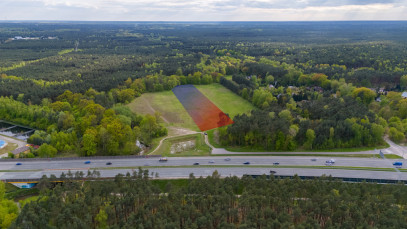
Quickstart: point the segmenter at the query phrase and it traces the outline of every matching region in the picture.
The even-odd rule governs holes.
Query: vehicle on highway
[[[398,168],[402,167],[403,163],[398,161],[396,162],[395,163],[394,161],[393,166],[396,166]]]
[[[18,165],[16,166],[21,165],[23,164],[19,162],[15,164]]]
[[[329,159],[331,160],[327,160],[325,163],[325,165],[330,166],[334,165],[335,161],[334,159]]]
[[[200,163],[197,162],[193,163],[193,165],[200,165],[198,164]]]
[[[211,160],[207,163],[215,163],[215,161],[213,160]]]
[[[277,171],[270,170],[270,174],[275,174],[276,172]]]
[[[246,162],[245,162],[242,164],[248,165],[251,163],[248,161]]]
[[[161,162],[167,162],[168,160],[168,158],[164,157],[162,157],[158,160]]]
[[[274,162],[273,165],[279,165],[281,163],[277,162]]]
[[[84,164],[90,164],[92,162],[90,161],[85,161]]]
[[[223,159],[226,161],[230,161],[232,159],[228,158]]]
[[[145,166],[149,166],[151,165],[147,163],[145,164],[143,165]]]
[[[107,162],[106,165],[112,165],[112,163],[111,162]]]
[[[310,160],[312,161],[316,161],[318,160],[314,158],[312,159]]]

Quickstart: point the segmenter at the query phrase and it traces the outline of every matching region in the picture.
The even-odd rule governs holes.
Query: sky
[[[78,21],[321,21],[354,20],[407,20],[407,0],[0,0],[0,20],[45,20]]]

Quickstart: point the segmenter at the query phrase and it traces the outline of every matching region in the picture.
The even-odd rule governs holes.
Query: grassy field
[[[8,142],[8,143],[4,148],[0,149],[0,155],[10,152],[17,148],[17,144],[16,143],[12,143]]]
[[[155,155],[172,156],[209,156],[211,151],[210,147],[205,144],[204,139],[202,134],[191,134],[193,135],[189,135],[174,137],[164,140],[161,146],[154,153]],[[178,143],[186,142],[187,141],[195,141],[195,145],[193,148],[180,152],[175,153],[171,153],[171,146]]]
[[[165,92],[150,93],[146,93],[141,96],[137,98],[127,105],[134,112],[138,114],[153,114],[156,112],[160,113],[166,126],[173,126],[190,129],[190,130],[199,131],[197,126],[173,93],[172,91],[163,91]]]
[[[165,92],[146,93],[137,98],[127,105],[134,112],[140,114],[153,114],[156,112],[160,113],[166,126],[171,126],[189,129],[195,131],[199,131],[197,126],[173,93],[172,91],[163,91]],[[224,112],[230,115],[232,118],[238,114],[245,113],[250,113],[251,109],[255,109],[253,105],[219,84],[211,84],[209,85],[196,85],[196,88],[202,92],[209,99]]]
[[[245,113],[249,114],[251,110],[256,109],[251,103],[219,84],[211,84],[209,85],[194,85],[199,90],[210,100],[225,113],[229,114],[231,118],[235,117],[236,115]]]

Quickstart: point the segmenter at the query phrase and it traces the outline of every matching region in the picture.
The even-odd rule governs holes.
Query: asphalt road
[[[162,178],[181,177],[188,177],[191,172],[199,176],[206,176],[211,174],[215,169],[225,176],[234,175],[240,176],[247,173],[254,174],[259,174],[268,173],[271,169],[283,175],[306,175],[319,176],[323,174],[337,176],[367,178],[400,179],[400,178],[407,179],[407,173],[393,172],[388,172],[357,170],[327,169],[295,168],[278,168],[284,166],[325,166],[325,161],[331,159],[331,157],[310,157],[294,156],[290,157],[278,156],[230,156],[230,161],[225,161],[225,157],[170,157],[167,162],[159,162],[158,158],[111,159],[107,160],[103,159],[90,159],[91,164],[84,164],[85,160],[47,161],[48,160],[28,161],[21,161],[22,165],[16,165],[17,161],[0,161],[0,179],[33,178],[39,178],[44,174],[48,175],[53,174],[59,176],[62,172],[73,171],[82,171],[86,172],[88,169],[109,167],[113,167],[116,169],[100,169],[102,176],[112,177],[119,173],[125,173],[133,168],[140,166],[153,166],[150,170],[154,172],[158,172]],[[402,161],[405,168],[407,161],[402,159],[394,160],[370,158],[334,158],[336,162],[333,166],[365,167],[384,168],[393,168],[392,163],[396,161]],[[253,165],[265,165],[270,166],[277,161],[279,165],[272,168],[259,168],[249,167],[243,163],[248,161]],[[204,165],[215,165],[219,166],[226,165],[232,165],[240,167],[218,167],[214,168],[202,167]],[[201,164],[191,168],[174,167],[164,168],[167,166],[191,166],[195,163]],[[105,165],[110,161],[113,165]],[[163,166],[158,169],[154,166]],[[313,162],[311,159],[317,159]],[[32,170],[25,172],[23,170]],[[212,161],[215,163],[208,163]]]
[[[221,157],[170,157],[167,162],[161,162],[156,158],[137,158],[115,159],[89,159],[90,164],[84,164],[86,160],[46,161],[48,160],[28,161],[21,161],[22,165],[16,165],[17,161],[0,161],[0,170],[16,170],[39,169],[64,169],[87,168],[114,167],[125,167],[150,166],[177,166],[192,165],[197,162],[201,165],[239,165],[244,166],[243,162],[250,162],[250,165],[271,165],[276,162],[280,163],[280,165],[293,165],[298,166],[302,165],[307,166],[318,166],[325,165],[326,160],[335,159],[335,166],[369,167],[388,168],[392,168],[393,167],[392,163],[396,161],[407,161],[403,159],[392,159],[362,158],[340,157],[335,158],[329,157],[313,157],[293,156],[289,157],[283,156],[239,156]],[[111,162],[113,165],[106,165],[107,162]],[[225,158],[230,158],[230,161],[226,161]],[[316,159],[316,161],[312,161],[311,159]],[[211,160],[215,163],[210,163]]]
[[[0,161],[0,170],[26,170],[49,169],[76,169],[110,167],[127,167],[150,166],[190,166],[197,162],[201,165],[239,165],[244,166],[243,162],[250,162],[250,165],[271,165],[277,161],[281,166],[323,166],[327,160],[333,159],[330,157],[311,157],[293,156],[289,157],[283,156],[230,156],[231,161],[225,161],[225,157],[170,157],[167,162],[159,162],[158,158],[144,158],[108,159],[89,159],[90,164],[85,164],[85,160],[79,160],[51,161],[44,160],[32,161],[20,161],[23,165],[16,165],[18,161]],[[393,167],[392,163],[396,161],[407,161],[403,159],[393,159],[361,158],[339,157],[337,158],[332,158],[336,161],[334,165],[335,166],[368,167],[389,168]],[[106,165],[107,162],[111,162],[113,165]],[[209,163],[209,161],[213,161],[215,163]],[[312,161],[311,159],[316,159],[316,161]]]

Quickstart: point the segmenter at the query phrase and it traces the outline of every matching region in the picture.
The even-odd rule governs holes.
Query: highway
[[[53,174],[59,176],[62,172],[73,171],[83,171],[86,175],[86,171],[90,169],[96,169],[100,171],[102,177],[112,177],[119,173],[125,173],[140,166],[146,167],[152,172],[158,172],[160,178],[169,178],[188,177],[191,172],[198,176],[206,176],[212,174],[213,170],[218,170],[221,175],[226,176],[234,175],[239,176],[246,174],[268,174],[270,170],[274,170],[280,175],[290,175],[319,176],[325,174],[340,177],[388,179],[407,179],[407,173],[395,170],[385,171],[352,170],[352,168],[342,169],[329,169],[331,166],[325,166],[325,161],[331,159],[331,157],[280,156],[231,156],[229,157],[217,156],[215,157],[170,157],[167,162],[159,162],[158,158],[137,158],[115,159],[89,159],[91,164],[84,164],[85,160],[52,160],[20,161],[16,160],[12,161],[0,161],[0,179],[12,179],[39,178],[43,175],[49,175]],[[403,159],[392,160],[386,159],[337,157],[332,168],[340,166],[351,167],[368,167],[365,169],[378,168],[394,168],[392,163],[396,161],[402,161],[404,167],[406,161]],[[244,165],[243,163],[249,161],[251,165]],[[276,162],[280,163],[277,167],[272,165]],[[16,165],[17,162],[21,162],[21,165]],[[107,162],[111,162],[111,165],[106,165]],[[259,168],[264,165],[268,168]],[[199,165],[192,166],[195,163],[199,163]],[[225,158],[231,158],[227,162]],[[316,168],[311,166],[321,166]],[[313,162],[311,159],[317,159]],[[286,168],[292,166],[294,168]]]
[[[190,166],[197,162],[201,165],[239,165],[244,166],[243,163],[248,161],[252,165],[273,165],[273,163],[278,162],[282,166],[324,166],[326,161],[332,159],[332,157],[327,157],[283,156],[238,156],[222,157],[216,156],[218,157],[170,157],[167,162],[159,162],[158,158],[136,158],[114,159],[87,159],[92,163],[88,164],[83,163],[87,160],[63,160],[49,161],[45,160],[29,161],[19,160],[9,161],[0,161],[0,170],[23,170],[66,169],[73,169],[77,168],[81,169],[88,168],[117,167],[128,167],[151,166]],[[406,161],[403,159],[391,159],[365,158],[338,157],[334,160],[336,161],[335,166],[366,167],[389,168],[393,168],[392,163],[396,161]],[[106,165],[107,162],[111,162],[113,165]],[[230,161],[226,161],[225,158],[230,158]],[[21,162],[21,165],[16,165],[17,162]],[[316,159],[316,161],[312,161],[311,159]],[[215,163],[208,163],[212,161]]]

